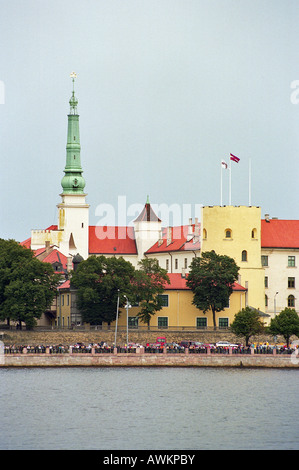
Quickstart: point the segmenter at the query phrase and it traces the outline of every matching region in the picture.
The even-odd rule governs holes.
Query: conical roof
[[[146,221],[150,222],[154,221],[158,222],[162,222],[161,221],[157,216],[151,206],[149,202],[149,198],[147,198],[147,201],[142,211],[139,215],[135,220],[134,222]]]

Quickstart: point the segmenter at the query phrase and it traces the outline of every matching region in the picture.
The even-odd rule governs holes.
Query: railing
[[[4,354],[10,355],[19,354],[29,354],[34,355],[43,354],[50,355],[73,354],[88,354],[90,355],[105,354],[188,354],[227,355],[243,355],[247,354],[252,355],[286,355],[291,354],[296,350],[292,348],[274,348],[261,346],[256,348],[248,347],[240,347],[236,348],[230,347],[211,347],[205,346],[193,348],[175,347],[153,347],[149,346],[145,347],[141,346],[133,347],[122,346],[112,347],[106,345],[102,346],[94,345],[85,345],[81,344],[72,346],[56,345],[46,346],[42,345],[36,346],[4,346]]]

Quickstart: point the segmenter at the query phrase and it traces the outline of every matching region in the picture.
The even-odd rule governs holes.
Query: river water
[[[0,369],[0,395],[1,417],[0,449],[44,450],[49,449],[96,449],[147,450],[170,449],[174,450],[235,449],[299,449],[299,370],[274,369],[196,368],[40,368],[18,369],[6,368]]]

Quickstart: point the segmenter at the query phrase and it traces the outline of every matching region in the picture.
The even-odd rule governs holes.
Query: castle
[[[89,226],[89,205],[86,201],[85,184],[81,162],[78,104],[74,88],[75,74],[72,74],[73,87],[68,118],[66,157],[62,187],[61,200],[58,205],[58,223],[42,230],[33,230],[29,239],[21,243],[32,249],[40,260],[51,262],[57,272],[66,272],[72,269],[74,256],[78,254],[84,259],[91,255],[121,256],[136,267],[143,257],[152,257],[158,259],[160,266],[166,269],[170,275],[171,283],[165,294],[165,307],[156,320],[157,325],[177,326],[206,327],[211,326],[209,315],[203,315],[192,304],[192,294],[186,286],[186,276],[192,259],[205,251],[213,251],[233,257],[240,269],[238,281],[235,285],[228,311],[219,313],[219,325],[228,326],[233,319],[235,313],[247,305],[260,310],[266,324],[271,317],[287,306],[296,308],[299,281],[297,273],[296,256],[299,249],[299,221],[270,219],[267,215],[262,221],[260,207],[248,206],[212,206],[202,207],[200,221],[189,219],[185,226],[164,227],[163,222],[156,214],[148,198],[141,212],[131,226]],[[71,312],[72,303],[69,280],[59,288],[57,303],[46,318],[48,323],[65,326],[80,322],[80,315]],[[136,326],[136,308],[130,311],[131,324]],[[176,291],[176,300],[172,299]],[[173,307],[171,314],[170,309],[171,302]]]

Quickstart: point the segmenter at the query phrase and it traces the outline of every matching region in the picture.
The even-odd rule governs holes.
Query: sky
[[[261,207],[261,213],[282,219],[299,219],[299,0],[0,0],[0,148],[1,170],[0,238],[22,240],[29,238],[32,229],[44,229],[57,222],[57,206],[61,201],[61,184],[66,156],[67,118],[72,88],[70,72],[77,72],[75,87],[80,118],[81,159],[86,185],[87,201],[90,205],[90,225],[100,224],[106,207],[114,209],[116,225],[130,224],[135,211],[149,199],[154,206],[175,207],[181,218],[181,223],[188,223],[187,215],[196,216],[201,205],[220,205],[222,173],[222,204],[229,204],[229,170],[221,170],[221,160],[229,162],[230,152],[240,158],[239,163],[231,162],[231,201],[233,205],[256,205]]]

